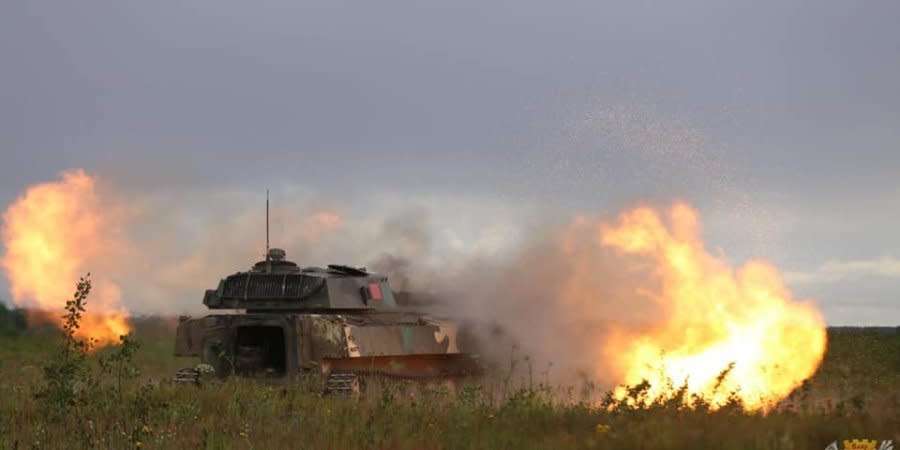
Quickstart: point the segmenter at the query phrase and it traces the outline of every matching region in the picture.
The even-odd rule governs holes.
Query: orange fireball
[[[657,281],[656,290],[639,293],[651,298],[665,313],[664,319],[649,329],[638,331],[618,328],[605,343],[604,353],[622,375],[623,384],[634,385],[645,380],[650,382],[650,399],[669,396],[673,387],[687,386],[688,394],[703,397],[715,408],[723,406],[730,395],[736,395],[748,410],[766,410],[789,394],[816,371],[826,348],[825,326],[821,315],[812,304],[795,301],[776,268],[765,261],[751,261],[734,270],[723,258],[708,253],[701,239],[697,213],[687,205],[675,204],[664,218],[654,209],[641,207],[620,215],[615,224],[604,224],[595,228],[598,244],[616,252],[635,265],[633,269]]]
[[[121,246],[114,238],[116,229],[115,212],[103,207],[96,188],[96,180],[81,170],[63,172],[61,181],[35,185],[31,187],[7,209],[3,216],[2,237],[6,252],[0,259],[0,265],[9,280],[13,301],[19,306],[53,314],[37,314],[35,318],[49,318],[58,325],[62,323],[61,312],[66,300],[71,297],[78,278],[104,261],[117,255]],[[120,288],[110,280],[94,274],[93,287],[81,325],[77,333],[79,337],[95,339],[99,345],[118,342],[119,336],[129,333],[128,313],[121,304]]]

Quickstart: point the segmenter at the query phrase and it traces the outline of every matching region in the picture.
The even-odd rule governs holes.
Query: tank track
[[[203,379],[208,379],[215,373],[215,369],[211,365],[205,364],[199,364],[194,367],[180,369],[173,375],[172,380],[177,383],[190,383],[199,384]]]
[[[179,383],[199,383],[201,372],[195,368],[184,368],[177,371],[173,376],[172,381]]]
[[[350,397],[358,396],[362,393],[364,384],[362,379],[358,374],[352,373],[330,373],[325,382],[325,394]]]

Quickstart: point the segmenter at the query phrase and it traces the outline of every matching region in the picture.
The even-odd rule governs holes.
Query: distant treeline
[[[21,334],[27,327],[27,319],[25,311],[21,309],[8,309],[2,301],[0,301],[0,336],[9,336]]]
[[[849,326],[833,326],[828,328],[828,333],[846,333],[871,332],[889,334],[900,334],[900,326],[894,327],[888,327],[884,326],[878,327]]]

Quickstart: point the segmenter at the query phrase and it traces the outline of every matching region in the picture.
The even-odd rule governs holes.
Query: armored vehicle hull
[[[222,280],[216,290],[207,291],[203,303],[211,309],[244,310],[238,313],[226,312],[193,319],[183,318],[177,327],[175,356],[199,357],[202,363],[218,377],[237,376],[257,378],[286,383],[311,375],[320,376],[326,392],[349,393],[359,392],[363,378],[371,376],[423,380],[454,380],[478,374],[480,370],[476,357],[458,351],[456,326],[415,312],[398,309],[386,277],[346,266],[331,266],[327,269],[311,268],[303,269],[270,253],[267,260],[256,264],[253,270],[234,274]],[[178,381],[192,380],[199,376],[199,370],[185,370],[175,376]]]

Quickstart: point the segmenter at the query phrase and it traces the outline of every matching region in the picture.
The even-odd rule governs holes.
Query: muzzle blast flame
[[[605,344],[605,354],[621,372],[625,385],[650,382],[650,399],[671,396],[673,387],[687,386],[687,395],[701,397],[717,408],[725,404],[731,395],[737,395],[747,410],[767,410],[776,402],[786,397],[817,369],[825,352],[826,336],[823,318],[812,304],[794,301],[775,266],[755,259],[733,270],[723,258],[709,254],[701,240],[698,214],[686,204],[675,204],[664,218],[652,208],[641,207],[620,215],[615,223],[597,225],[595,236],[598,243],[613,250],[634,263],[633,269],[659,281],[657,290],[641,292],[666,312],[665,320],[646,331],[615,330]]]
[[[62,315],[57,313],[71,296],[71,289],[90,268],[102,265],[102,260],[119,254],[124,246],[113,237],[117,226],[117,212],[103,208],[96,186],[96,180],[81,170],[62,172],[61,181],[33,185],[4,212],[1,236],[6,250],[0,261],[0,266],[8,278],[13,302],[18,306],[34,310],[34,320],[49,320],[57,325],[62,326]],[[98,345],[118,342],[120,336],[129,333],[128,312],[122,307],[119,287],[110,280],[94,274],[93,289],[76,336],[94,339]]]

